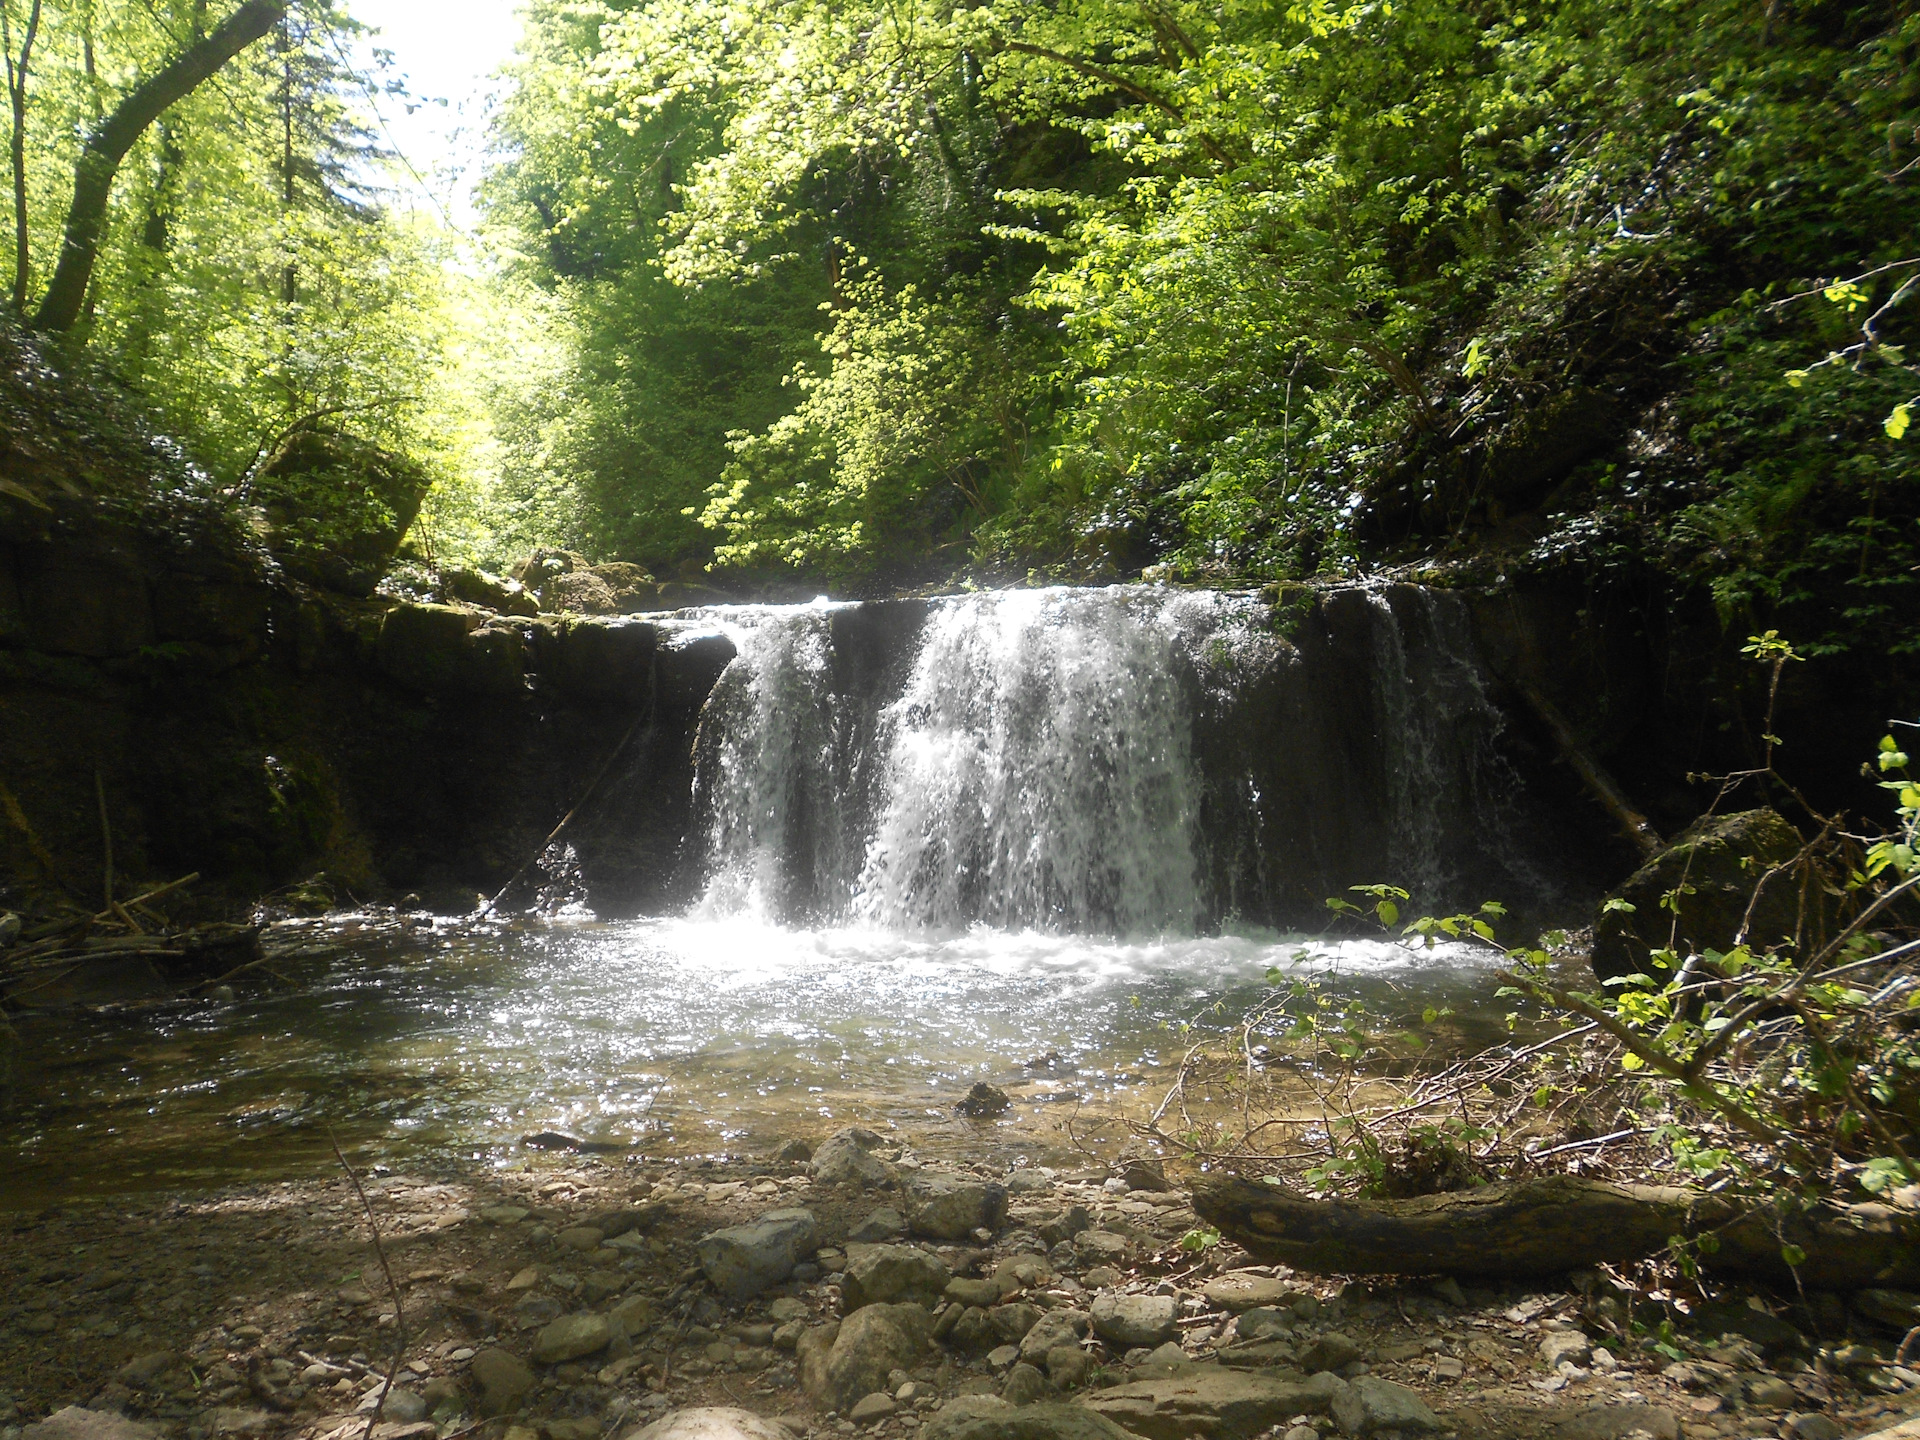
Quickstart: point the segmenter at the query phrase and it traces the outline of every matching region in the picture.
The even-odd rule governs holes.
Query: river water
[[[300,1175],[332,1165],[329,1130],[360,1157],[397,1166],[450,1157],[501,1165],[524,1162],[523,1136],[552,1130],[650,1157],[749,1153],[858,1122],[900,1134],[923,1153],[1074,1164],[1066,1121],[1097,1145],[1112,1143],[1095,1121],[1150,1108],[1187,1044],[1183,1021],[1214,1029],[1264,992],[1268,966],[1321,972],[1335,993],[1366,997],[1380,1013],[1411,1021],[1432,1004],[1489,1015],[1495,983],[1483,961],[1368,942],[1311,945],[1312,962],[1295,967],[1302,944],[1268,935],[1123,942],[1027,931],[912,938],[877,929],[788,930],[749,920],[552,921],[493,928],[387,915],[281,925],[271,937],[276,975],[237,1001],[127,1014],[59,1015],[23,1021],[20,1093],[0,1132],[10,1163],[0,1182],[0,1203],[26,1206],[77,1193],[182,1188]],[[1014,1112],[988,1123],[959,1119],[952,1105],[981,1078],[1013,1094]]]
[[[701,713],[687,855],[700,874],[697,898],[682,916],[601,923],[584,896],[541,917],[491,924],[384,913],[284,923],[268,935],[273,961],[234,1002],[25,1020],[0,1202],[294,1175],[331,1163],[331,1138],[394,1165],[436,1156],[520,1164],[523,1136],[552,1130],[647,1157],[749,1151],[858,1122],[898,1130],[920,1150],[1054,1161],[1120,1136],[1099,1122],[1148,1109],[1197,1026],[1223,1027],[1264,993],[1269,970],[1302,964],[1395,1022],[1451,1008],[1454,1042],[1491,1036],[1495,982],[1488,959],[1377,942],[1304,940],[1266,928],[1287,905],[1313,913],[1343,883],[1398,878],[1436,905],[1537,897],[1518,783],[1498,758],[1499,731],[1458,602],[1407,588],[1334,597],[1319,632],[1290,634],[1255,597],[1119,587],[949,596],[890,629],[854,606],[721,607],[660,622],[725,631],[738,652]],[[1015,1095],[1014,1112],[990,1125],[958,1119],[953,1102],[983,1078]]]

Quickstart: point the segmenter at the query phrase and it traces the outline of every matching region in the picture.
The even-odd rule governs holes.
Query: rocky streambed
[[[735,1435],[757,1440],[864,1433],[893,1440],[1096,1440],[1400,1434],[1607,1440],[1725,1436],[1831,1440],[1880,1428],[1920,1405],[1920,1377],[1891,1362],[1914,1298],[1872,1292],[1779,1314],[1739,1301],[1651,1307],[1592,1273],[1563,1291],[1480,1290],[1450,1282],[1364,1285],[1251,1265],[1225,1241],[1205,1246],[1185,1197],[1145,1162],[1119,1173],[931,1166],[874,1132],[851,1130],[756,1159],[661,1165],[568,1155],[538,1157],[522,1169],[365,1176],[387,1263],[374,1252],[360,1198],[348,1182],[261,1185],[202,1196],[86,1202],[11,1217],[0,1261],[0,1440],[361,1440],[584,1440]]]

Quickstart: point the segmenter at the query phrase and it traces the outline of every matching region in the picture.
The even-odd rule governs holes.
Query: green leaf
[[[1911,416],[1909,403],[1902,403],[1895,406],[1884,422],[1883,427],[1888,437],[1895,440],[1903,439],[1908,430]]]

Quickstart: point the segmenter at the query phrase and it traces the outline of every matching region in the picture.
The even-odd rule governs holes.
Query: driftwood
[[[1259,1259],[1316,1272],[1351,1274],[1432,1274],[1508,1278],[1548,1276],[1603,1263],[1628,1263],[1661,1254],[1674,1236],[1692,1240],[1701,1268],[1819,1289],[1920,1288],[1920,1216],[1878,1205],[1830,1206],[1803,1213],[1752,1210],[1720,1197],[1680,1187],[1621,1186],[1567,1176],[1548,1176],[1405,1200],[1313,1200],[1278,1185],[1221,1177],[1202,1179],[1192,1191],[1195,1213]]]

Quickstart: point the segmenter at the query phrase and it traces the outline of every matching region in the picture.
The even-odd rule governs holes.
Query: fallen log
[[[1879,1205],[1823,1205],[1808,1211],[1759,1209],[1684,1187],[1614,1185],[1570,1176],[1546,1176],[1403,1200],[1314,1200],[1275,1183],[1207,1176],[1192,1187],[1195,1213],[1258,1258],[1313,1272],[1352,1274],[1434,1274],[1515,1279],[1559,1274],[1601,1263],[1627,1263],[1659,1255],[1675,1237],[1696,1242],[1695,1254],[1702,1269],[1819,1289],[1910,1288],[1920,1287],[1920,1215]]]

